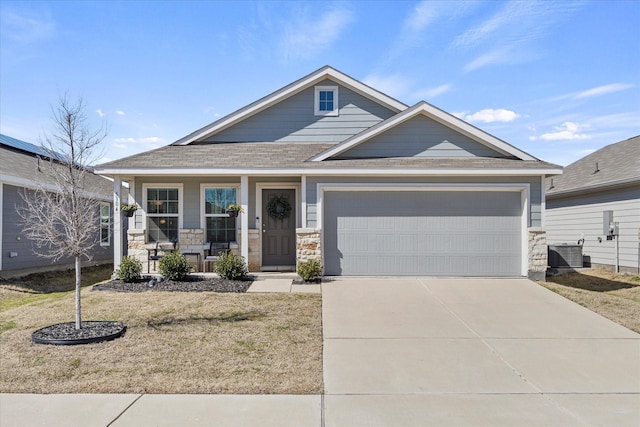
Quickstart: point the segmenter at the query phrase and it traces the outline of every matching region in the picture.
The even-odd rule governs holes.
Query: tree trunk
[[[75,308],[76,312],[75,319],[75,329],[82,329],[81,320],[81,302],[80,298],[81,288],[81,257],[76,255],[75,262],[75,271],[76,275],[75,288]]]

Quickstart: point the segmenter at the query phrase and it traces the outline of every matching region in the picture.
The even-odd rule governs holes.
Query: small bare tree
[[[57,260],[66,257],[75,257],[75,329],[82,329],[80,296],[81,284],[81,262],[83,258],[91,259],[90,250],[98,243],[100,226],[97,220],[99,205],[97,179],[92,179],[93,172],[87,168],[97,160],[95,150],[107,135],[107,128],[103,125],[97,130],[89,130],[84,112],[84,103],[82,99],[73,105],[66,94],[60,97],[56,108],[52,107],[54,128],[51,134],[45,136],[41,144],[48,156],[48,161],[42,162],[39,169],[43,176],[37,188],[22,192],[23,206],[17,209],[25,235],[35,243],[35,252],[40,256]]]

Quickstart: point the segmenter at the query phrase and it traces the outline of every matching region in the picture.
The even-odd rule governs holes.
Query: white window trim
[[[200,223],[201,227],[204,232],[204,242],[207,243],[206,217],[207,217],[206,211],[205,200],[205,190],[208,188],[232,188],[236,189],[236,199],[235,204],[239,204],[239,200],[241,200],[241,189],[239,184],[233,183],[200,183]],[[240,221],[236,220],[235,240],[237,243],[238,233],[238,226]],[[224,217],[226,214],[210,214],[210,216],[215,217]]]
[[[179,204],[178,211],[179,211],[177,215],[173,214],[165,214],[164,216],[178,216],[178,228],[179,230],[183,228],[183,217],[184,213],[183,194],[183,183],[142,183],[143,200],[142,211],[143,212],[142,219],[142,223],[145,230],[145,240],[148,244],[148,232],[147,228],[148,220],[148,215],[146,211],[147,207],[147,189],[151,188],[173,189],[178,188],[178,200]]]
[[[338,90],[338,86],[315,86],[314,95],[314,115],[319,116],[339,116],[339,100],[338,96],[339,94]],[[319,97],[321,91],[329,91],[333,92],[334,98],[333,100],[334,104],[334,109],[330,111],[321,111],[319,108]]]
[[[107,247],[111,246],[112,229],[111,212],[111,204],[104,202],[100,202],[100,213],[99,217],[100,233],[100,247]],[[108,222],[106,223],[108,232],[107,242],[102,242],[102,230],[103,226],[102,219],[102,209],[106,206],[109,210],[109,214],[107,217]]]

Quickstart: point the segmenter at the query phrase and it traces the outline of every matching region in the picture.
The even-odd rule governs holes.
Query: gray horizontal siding
[[[541,180],[539,177],[489,177],[485,178],[471,177],[355,177],[307,177],[306,199],[307,201],[307,226],[311,228],[318,227],[317,220],[317,208],[316,204],[317,196],[317,183],[358,183],[367,184],[371,183],[390,184],[400,184],[404,183],[409,184],[415,183],[434,184],[489,184],[493,183],[510,184],[530,184],[530,227],[541,227],[541,190],[540,186]]]
[[[15,270],[56,265],[61,265],[73,263],[74,259],[70,257],[61,259],[55,262],[48,258],[38,256],[34,251],[35,245],[32,241],[28,240],[22,231],[19,218],[16,209],[23,204],[20,194],[21,188],[15,186],[4,184],[2,190],[2,270]],[[98,242],[90,252],[93,260],[98,261],[113,260],[113,229],[112,232],[112,245],[103,247]],[[10,252],[18,253],[17,257],[10,258]],[[98,208],[96,208],[96,217],[90,220],[98,221]],[[100,237],[96,231],[96,240]]]
[[[393,112],[377,103],[343,86],[339,86],[339,115],[335,117],[323,117],[314,115],[314,87],[309,88],[271,107],[248,118],[237,124],[210,137],[206,141],[215,142],[266,142],[270,141],[285,142],[340,142],[392,116]],[[337,85],[329,80],[325,80],[317,85]]]
[[[341,158],[433,157],[506,157],[501,154],[427,117],[420,115],[409,120],[363,143],[340,155]]]
[[[586,195],[547,200],[546,222],[547,240],[549,244],[568,243],[576,244],[579,239],[584,238],[583,254],[594,264],[615,265],[616,249],[616,240],[607,240],[603,232],[603,212],[611,209],[614,213],[614,221],[619,223],[620,236],[618,238],[620,262],[621,266],[633,269],[639,268],[638,261],[640,222],[640,187],[631,187],[624,189],[604,191]]]

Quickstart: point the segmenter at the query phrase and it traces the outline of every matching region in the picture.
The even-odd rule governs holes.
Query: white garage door
[[[324,215],[325,275],[421,275],[444,276],[521,276],[521,250],[522,228],[521,196],[518,192],[460,191],[327,191],[324,197]]]

